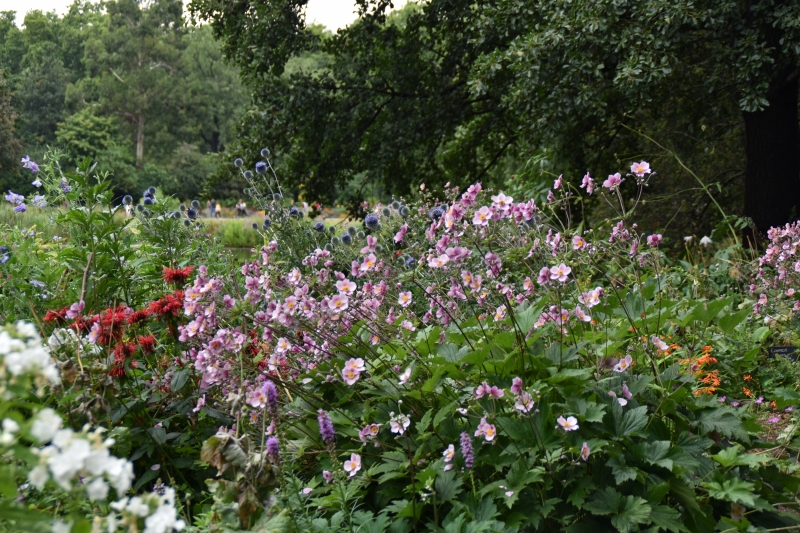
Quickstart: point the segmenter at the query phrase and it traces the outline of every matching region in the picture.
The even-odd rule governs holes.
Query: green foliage
[[[57,124],[56,137],[60,146],[72,156],[75,160],[96,159],[97,155],[110,148],[114,145],[117,134],[117,123],[114,118],[98,115],[96,108],[87,107],[66,118],[64,122]]]

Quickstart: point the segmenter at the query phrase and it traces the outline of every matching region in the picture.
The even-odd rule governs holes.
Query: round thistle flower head
[[[174,211],[173,213],[172,211],[171,217],[176,220],[181,218],[181,213],[178,211]]]
[[[324,247],[324,251],[325,250],[329,252],[333,251],[333,245],[330,243],[326,243]]]
[[[151,197],[147,196],[146,196],[143,201],[143,204],[146,205],[153,205],[154,203],[153,199]]]
[[[262,174],[266,173],[267,169],[267,165],[264,161],[260,161],[255,164],[255,169],[256,173],[261,174]]]
[[[243,166],[244,162],[242,158],[236,158],[234,161],[234,166],[238,168],[240,168]]]
[[[358,232],[357,228],[353,226],[349,226],[347,229],[347,233],[352,236],[356,236],[357,232]]]
[[[149,190],[149,189],[145,191],[144,190],[143,197],[146,198],[154,198],[153,192],[152,194]]]
[[[142,211],[142,215],[145,217],[149,217],[151,216],[151,212],[147,209],[143,209]]]
[[[406,267],[409,268],[413,266],[416,261],[416,259],[415,258],[410,256],[406,256],[405,261]]]
[[[191,225],[191,221],[189,219],[185,219],[184,218],[183,223],[185,227],[190,227]]]
[[[263,229],[268,229],[271,225],[271,221],[269,218],[265,218],[262,224]]]
[[[382,216],[387,217],[391,216],[391,210],[387,207],[383,207],[381,211]]]
[[[379,223],[379,219],[376,214],[370,213],[365,217],[364,222],[367,228],[373,229],[377,228]]]
[[[191,205],[192,208],[196,209],[200,208],[201,203],[197,200],[195,199],[193,200],[192,200],[190,205]]]
[[[335,234],[336,230],[335,227],[331,226],[328,229],[331,234]]]
[[[380,253],[382,253],[385,249],[383,245],[382,244],[378,244],[376,247],[376,251]]]
[[[345,244],[346,245],[351,245],[353,241],[352,236],[348,233],[346,233],[341,236],[341,242]]]
[[[331,238],[331,244],[335,246],[340,244],[341,242],[340,238],[335,236]]]
[[[270,150],[267,148],[263,148],[260,152],[261,156],[265,158],[268,158],[270,155]]]
[[[318,221],[314,223],[313,228],[315,231],[322,232],[325,230],[325,226],[324,222],[320,221]]]
[[[288,213],[290,217],[299,218],[301,215],[298,208],[294,206],[290,208]]]
[[[378,231],[378,232],[382,230],[383,228],[382,223],[378,222],[378,223],[374,229],[374,231]]]
[[[179,207],[179,211],[181,212],[185,212],[187,208],[188,207],[184,204],[180,204]]]
[[[396,211],[397,210],[401,207],[401,204],[396,200],[391,203],[392,209],[393,207]]]
[[[259,226],[258,225],[257,223],[253,222],[251,225],[252,229],[257,230]]]
[[[143,205],[141,204],[137,204],[136,206],[136,210],[141,213],[144,209]]]
[[[189,219],[193,220],[197,218],[197,213],[196,209],[192,208],[189,208],[186,213],[186,214],[188,218]]]
[[[428,214],[429,218],[433,220],[437,220],[441,218],[444,215],[445,211],[442,207],[437,206],[431,209]]]
[[[399,213],[401,217],[406,218],[411,214],[410,210],[407,206],[403,205],[399,208]]]
[[[130,195],[125,195],[122,200],[122,203],[125,205],[131,205],[133,201],[133,197]]]
[[[365,239],[366,237],[366,233],[362,231],[358,231],[355,236],[359,239]]]
[[[251,180],[253,177],[253,172],[249,170],[245,170],[244,173],[244,177],[249,180]]]
[[[282,199],[282,194],[280,193],[274,193],[273,196],[273,200],[277,201]]]
[[[152,196],[155,196],[157,191],[157,190],[154,186],[150,186],[147,190]]]

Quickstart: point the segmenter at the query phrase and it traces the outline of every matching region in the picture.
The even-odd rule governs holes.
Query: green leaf
[[[454,470],[439,473],[436,478],[434,485],[437,497],[441,502],[454,500],[454,498],[463,490],[461,489],[463,482],[460,476],[456,476]]]
[[[731,334],[740,323],[753,313],[750,309],[746,309],[735,313],[725,314],[718,319],[718,324],[721,330],[727,334]]]
[[[605,463],[611,467],[617,486],[626,481],[631,480],[636,478],[637,472],[635,468],[626,465],[623,456],[613,456]]]
[[[676,510],[664,505],[657,505],[652,508],[650,516],[652,523],[662,530],[667,530],[676,533],[683,531],[687,531],[681,520],[681,516]]]
[[[618,512],[622,496],[615,489],[608,487],[601,491],[598,491],[593,499],[583,507],[595,515],[603,516]]]
[[[434,429],[438,427],[441,422],[448,416],[450,415],[458,404],[458,400],[452,402],[443,408],[439,410],[433,419],[433,425]]]
[[[741,420],[733,413],[729,410],[722,408],[713,408],[715,409],[703,410],[698,417],[698,422],[701,428],[707,432],[716,431],[726,436],[733,436],[743,439],[748,439],[747,431],[743,428]]]
[[[183,369],[176,371],[173,376],[171,382],[171,388],[172,392],[178,392],[183,388],[187,381],[189,377],[191,372],[191,368],[183,368]]]
[[[752,507],[755,507],[754,490],[755,486],[751,483],[736,478],[723,480],[721,483],[715,482],[703,483],[703,487],[707,489],[709,496],[716,499],[738,503]]]
[[[616,418],[616,435],[619,437],[632,434],[638,431],[646,426],[648,421],[647,410],[647,406],[641,406],[636,408],[627,410],[624,413],[621,419]],[[614,410],[616,416],[617,406],[615,405]]]
[[[605,414],[606,405],[593,403],[589,403],[583,416],[586,422],[602,422]]]
[[[645,452],[644,457],[647,462],[651,464],[660,466],[671,471],[673,467],[673,462],[668,456],[670,449],[670,441],[655,441],[653,442],[645,443],[644,448]]]
[[[652,510],[647,501],[639,497],[627,496],[622,499],[618,514],[611,516],[611,522],[621,533],[626,533],[635,529],[638,524],[645,524],[649,522]]]
[[[567,347],[563,347],[559,342],[555,342],[545,351],[545,357],[551,361],[555,365],[559,366],[578,358],[578,347],[574,345]]]

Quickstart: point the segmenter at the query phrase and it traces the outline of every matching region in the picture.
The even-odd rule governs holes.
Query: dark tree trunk
[[[136,168],[142,168],[143,164],[144,138],[144,114],[139,114],[137,118],[137,138],[136,149]]]
[[[786,82],[786,76],[780,76],[781,81],[768,96],[769,106],[762,111],[744,114],[746,140],[745,215],[752,219],[760,232],[765,233],[770,227],[779,226],[800,218],[800,128],[798,124],[798,79]]]

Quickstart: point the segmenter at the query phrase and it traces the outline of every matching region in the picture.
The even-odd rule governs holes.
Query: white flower
[[[45,408],[38,412],[34,420],[30,430],[30,435],[43,444],[50,441],[61,428],[62,424],[62,419],[52,408]]]
[[[0,433],[0,444],[11,444],[15,439],[14,435],[19,429],[19,424],[12,419],[7,418],[2,421],[2,433]]]
[[[42,490],[49,478],[49,475],[47,469],[44,465],[38,465],[30,471],[28,475],[28,479],[32,485],[38,489],[38,490]]]
[[[104,500],[108,497],[109,488],[107,484],[103,479],[98,477],[93,480],[93,481],[86,485],[86,490],[88,497],[92,500]]]
[[[359,454],[352,453],[350,459],[345,461],[343,465],[344,470],[349,473],[349,477],[355,476],[357,472],[361,469],[361,459]]]
[[[453,444],[450,444],[447,449],[443,452],[444,461],[447,462],[451,462],[455,455],[455,449]]]
[[[166,490],[164,499],[154,513],[145,519],[145,526],[144,533],[165,533],[173,531],[180,531],[186,526],[185,522],[177,517],[177,511],[174,506],[174,489],[168,488]]]
[[[570,416],[566,419],[562,416],[557,419],[557,422],[561,428],[565,431],[574,431],[579,429],[578,421],[574,416]]]
[[[51,531],[54,533],[70,533],[72,529],[72,522],[66,522],[59,520],[53,522]]]
[[[399,384],[403,385],[404,384],[410,379],[412,370],[409,366],[400,376]]]
[[[703,244],[701,245],[706,246],[713,243],[713,242],[710,237],[706,236],[705,236],[700,240],[700,244]]]
[[[404,434],[405,429],[410,425],[410,419],[405,415],[401,413],[395,417],[394,415],[390,421],[390,428],[391,432],[396,433],[400,435]]]

